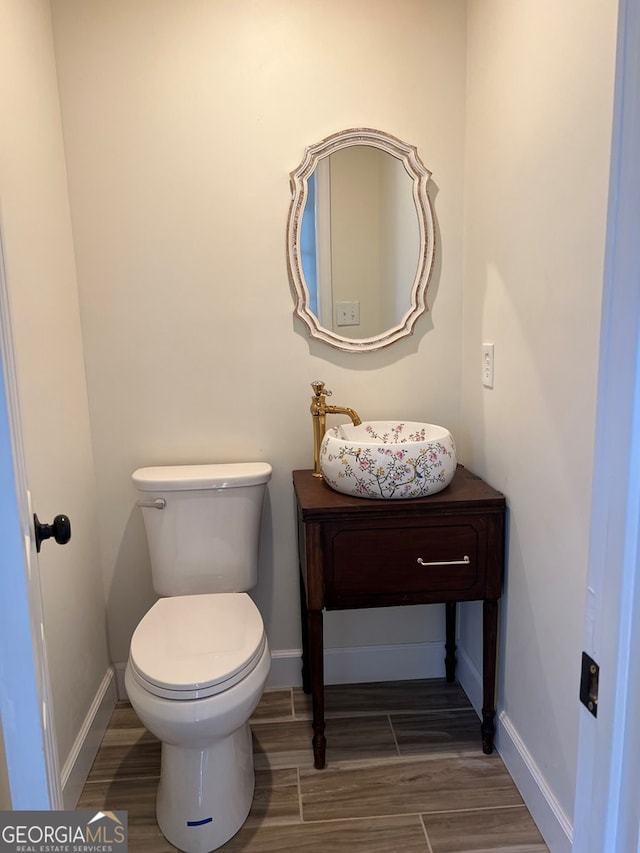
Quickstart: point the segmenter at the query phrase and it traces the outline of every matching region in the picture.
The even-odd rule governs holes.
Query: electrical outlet
[[[483,386],[490,389],[494,387],[494,343],[484,343],[482,346],[482,382]]]
[[[336,303],[337,321],[337,326],[353,326],[360,325],[360,301],[343,301]]]

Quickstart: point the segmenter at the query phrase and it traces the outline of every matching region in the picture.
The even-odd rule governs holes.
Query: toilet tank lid
[[[137,488],[142,491],[175,491],[217,489],[222,489],[262,484],[271,480],[272,466],[264,462],[244,462],[242,463],[226,463],[148,467],[137,469],[132,475],[132,479]]]

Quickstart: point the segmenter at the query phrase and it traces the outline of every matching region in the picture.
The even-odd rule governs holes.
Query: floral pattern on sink
[[[453,437],[446,429],[428,424],[397,422],[373,422],[359,427],[361,441],[346,437],[355,430],[349,424],[327,431],[321,447],[321,468],[325,481],[339,492],[370,499],[402,499],[423,497],[441,491],[450,483],[456,468],[456,451]]]
[[[382,444],[394,444],[412,442],[423,442],[427,440],[426,433],[426,427],[421,427],[417,430],[410,432],[406,435],[403,434],[406,424],[400,423],[390,427],[387,431],[382,434],[378,433],[371,424],[366,424],[365,429],[369,436]]]

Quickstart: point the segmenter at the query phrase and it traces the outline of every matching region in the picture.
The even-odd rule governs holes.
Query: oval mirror
[[[291,176],[292,201],[287,224],[287,259],[289,275],[295,298],[295,314],[305,323],[311,336],[345,351],[375,351],[411,333],[419,316],[427,309],[426,292],[434,260],[434,221],[427,186],[431,173],[424,167],[415,148],[386,133],[364,127],[339,132],[306,149],[304,159]]]

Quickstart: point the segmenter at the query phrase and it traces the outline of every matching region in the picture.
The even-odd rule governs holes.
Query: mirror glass
[[[336,134],[307,149],[301,165],[291,175],[293,197],[288,222],[287,255],[289,274],[295,297],[295,314],[303,320],[312,336],[345,350],[364,351],[377,349],[411,333],[418,317],[426,310],[426,291],[433,262],[434,242],[433,216],[427,190],[430,173],[419,159],[415,148],[389,135],[370,129],[350,129]]]

